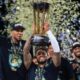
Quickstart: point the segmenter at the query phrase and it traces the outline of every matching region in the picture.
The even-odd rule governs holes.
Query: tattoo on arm
[[[24,64],[27,70],[29,68],[32,61],[32,58],[30,52],[31,40],[31,36],[26,42],[23,49],[23,54]]]

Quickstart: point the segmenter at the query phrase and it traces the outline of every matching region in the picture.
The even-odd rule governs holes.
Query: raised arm
[[[30,52],[31,41],[31,37],[33,36],[30,36],[28,40],[26,42],[23,49],[23,54],[24,64],[27,70],[30,66],[32,61],[32,58]]]
[[[58,67],[60,65],[61,61],[60,50],[58,42],[56,38],[52,33],[47,22],[46,24],[45,22],[44,29],[50,40],[51,44],[51,46],[48,46],[53,49],[49,49],[48,47],[48,54],[50,57],[51,59],[52,57],[52,60],[55,66]]]

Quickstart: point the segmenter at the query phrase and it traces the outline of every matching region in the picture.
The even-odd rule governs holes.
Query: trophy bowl
[[[37,46],[47,46],[49,41],[49,38],[46,36],[42,36],[36,35],[32,37],[32,39],[31,44]]]

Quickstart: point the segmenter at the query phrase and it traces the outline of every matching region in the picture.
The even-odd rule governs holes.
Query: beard
[[[76,57],[80,59],[80,53],[78,53],[74,55],[76,56]]]
[[[76,56],[76,57],[80,59],[80,56]]]
[[[46,59],[45,61],[38,61],[38,64],[45,64],[46,63]]]

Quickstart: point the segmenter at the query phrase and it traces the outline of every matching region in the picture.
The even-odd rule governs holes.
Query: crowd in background
[[[78,30],[74,30],[76,29],[71,30],[68,28],[64,28],[66,29],[61,28],[56,34],[56,37],[60,45],[61,51],[63,55],[69,59],[70,59],[71,54],[70,56],[72,44],[77,41],[79,41],[80,43],[80,29]]]

